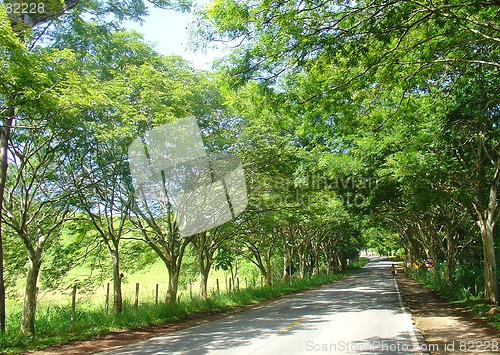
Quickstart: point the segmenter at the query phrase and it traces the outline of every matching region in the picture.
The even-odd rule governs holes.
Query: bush
[[[450,285],[446,278],[446,263],[437,263],[434,273],[425,268],[421,268],[420,270],[407,270],[407,273],[413,278],[420,282],[426,287],[436,291],[438,294],[456,301],[464,301],[469,299],[482,297],[484,281],[483,276],[483,270],[480,268],[474,268],[457,265],[454,274],[454,282]]]

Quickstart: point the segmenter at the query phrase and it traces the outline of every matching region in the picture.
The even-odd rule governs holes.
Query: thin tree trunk
[[[418,259],[418,255],[413,244],[409,243],[408,242],[405,246],[406,258],[406,266],[407,268],[411,268],[413,267],[413,263]]]
[[[329,248],[326,246],[325,246],[321,248],[322,253],[325,259],[326,263],[327,271],[326,269],[327,274],[331,274],[333,271],[333,257],[331,253],[329,252]]]
[[[266,252],[265,259],[265,270],[264,274],[266,285],[266,286],[270,287],[272,283],[271,276],[272,278],[272,270],[271,257],[268,252],[267,254]]]
[[[299,256],[299,275],[300,279],[304,279],[305,275],[306,263],[306,257],[307,249],[308,248],[304,247],[304,250],[300,251]]]
[[[199,298],[201,299],[205,299],[207,298],[208,290],[207,281],[208,283],[208,273],[206,270],[202,271],[200,269],[200,283]]]
[[[207,284],[211,266],[211,254],[208,248],[206,240],[206,231],[198,234],[196,238],[193,239],[193,244],[197,252],[198,258],[198,263],[200,283],[199,296],[200,299],[206,299],[208,295],[208,288]]]
[[[486,303],[494,304],[498,304],[498,289],[496,271],[496,264],[494,244],[493,233],[493,225],[484,220],[477,221],[480,225],[483,244],[484,261],[484,298]]]
[[[315,246],[314,249],[314,271],[315,275],[319,275],[320,273],[319,255],[319,251],[317,246]]]
[[[0,130],[0,216],[3,214],[3,205],[8,162],[7,158],[8,144],[11,128],[13,122],[14,112],[14,108],[9,108],[7,116],[3,123],[3,126]],[[2,218],[0,217],[0,332],[5,333],[6,306],[5,301],[4,266],[3,239],[2,230]]]
[[[447,231],[446,234],[447,245],[446,254],[446,275],[447,283],[451,285],[454,279],[454,273],[456,266],[456,249],[457,241],[454,236],[450,231]]]
[[[37,287],[37,282],[40,269],[41,265],[41,261],[39,257],[37,257],[33,261],[30,257],[29,263],[29,267],[27,276],[25,294],[24,299],[23,312],[21,320],[21,325],[20,329],[21,333],[25,335],[32,336],[35,334],[35,324]]]
[[[497,169],[490,188],[488,206],[486,211],[482,210],[476,203],[475,208],[477,215],[477,223],[480,228],[483,245],[484,279],[484,298],[486,303],[494,304],[498,304],[499,298],[496,271],[496,260],[494,244],[494,231],[496,220],[495,216],[496,216],[498,206],[497,195],[497,185],[500,175],[500,170],[498,167]]]
[[[454,274],[456,266],[456,256],[454,251],[447,251],[447,263],[446,267],[447,267],[446,271],[446,275],[447,283],[451,285],[453,283],[454,279]]]
[[[166,303],[168,304],[172,304],[176,302],[177,298],[178,285],[179,273],[177,269],[178,268],[167,266],[169,277],[168,287],[167,294]]]
[[[123,308],[122,289],[121,291],[122,277],[120,271],[119,256],[117,250],[109,250],[110,255],[112,260],[113,278],[113,296],[114,294],[113,303],[113,314],[119,314],[122,312]]]
[[[337,259],[338,271],[343,271],[345,268],[346,263],[346,259],[341,255],[337,254]]]

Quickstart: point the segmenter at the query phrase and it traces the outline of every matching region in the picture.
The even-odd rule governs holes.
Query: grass
[[[294,279],[292,284],[277,283],[273,286],[243,289],[237,292],[217,294],[213,292],[206,300],[192,299],[188,297],[181,297],[180,301],[172,305],[160,304],[156,305],[152,302],[141,303],[136,310],[129,301],[125,301],[123,312],[118,316],[105,316],[102,307],[88,302],[79,306],[72,321],[69,305],[50,305],[46,307],[39,307],[35,326],[37,334],[33,337],[19,336],[18,327],[21,311],[18,307],[9,310],[8,327],[4,336],[0,338],[0,349],[2,353],[13,354],[30,350],[40,349],[53,345],[63,344],[73,340],[79,340],[119,330],[139,328],[151,325],[162,324],[186,318],[187,316],[216,311],[228,310],[234,307],[252,304],[279,297],[333,282],[350,274],[352,270],[362,267],[367,263],[369,259],[362,259],[353,265],[347,271],[328,275],[318,275],[303,279]]]
[[[446,280],[443,265],[437,265],[434,275],[425,269],[418,272],[414,270],[407,270],[407,273],[414,279],[419,282],[425,287],[435,291],[450,302],[458,306],[471,312],[475,317],[487,320],[491,325],[500,331],[500,313],[488,314],[489,311],[497,306],[485,304],[482,291],[483,285],[483,277],[482,270],[478,269],[466,268],[468,269],[458,267],[454,274],[455,280],[454,284],[449,284]]]

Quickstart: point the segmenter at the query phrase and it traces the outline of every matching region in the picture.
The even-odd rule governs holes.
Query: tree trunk
[[[343,271],[345,268],[347,261],[342,254],[338,255],[337,254],[337,259],[338,271]]]
[[[41,261],[39,257],[36,257],[34,261],[30,257],[29,263],[29,267],[27,276],[25,294],[24,299],[23,312],[21,320],[20,332],[25,335],[32,336],[35,334],[35,322],[37,295],[37,282],[40,269],[41,265]]]
[[[271,278],[272,274],[272,270],[271,257],[270,253],[267,253],[265,256],[265,272],[263,273],[265,278],[266,286],[270,287],[272,282]]]
[[[500,170],[498,167],[497,169],[490,188],[488,205],[486,210],[482,209],[479,204],[475,204],[475,208],[477,216],[477,223],[481,231],[481,235],[483,244],[484,280],[484,298],[486,303],[494,304],[498,304],[499,298],[496,271],[496,258],[494,246],[494,230],[496,222],[496,216],[498,211],[497,188],[497,183],[500,177]]]
[[[347,258],[345,256],[344,252],[341,252],[338,257],[340,259],[338,259],[340,270],[338,271],[342,271],[346,269],[347,265]]]
[[[3,212],[3,204],[7,171],[8,164],[7,155],[9,138],[14,115],[14,110],[11,106],[8,111],[6,120],[5,118],[3,126],[0,130],[0,216]],[[2,232],[2,218],[0,218],[0,332],[5,333],[6,306],[5,301],[4,267],[3,239]]]
[[[319,275],[320,273],[319,254],[318,248],[316,245],[314,248],[314,273],[315,275]]]
[[[122,277],[120,271],[119,256],[117,250],[109,250],[112,262],[113,274],[113,290],[114,294],[113,303],[113,314],[121,314],[123,307],[122,292],[121,288],[122,282]]]
[[[324,258],[325,258],[327,270],[326,269],[327,274],[332,274],[333,270],[333,263],[334,259],[332,254],[329,252],[329,248],[325,246],[326,247],[321,248]]]
[[[232,267],[230,268],[232,281],[233,289],[234,290],[236,290],[237,280],[239,273],[239,266],[238,259],[237,256],[234,260],[234,267]]]
[[[332,274],[333,267],[332,264],[332,259],[331,257],[327,259],[327,274]]]
[[[413,264],[418,258],[418,254],[413,244],[409,242],[408,242],[404,244],[404,247],[406,255],[406,267],[410,269],[413,268]]]
[[[207,284],[211,266],[212,262],[212,255],[207,242],[207,231],[200,233],[193,239],[192,243],[197,251],[200,282],[199,297],[201,299],[206,299],[208,295],[208,289]]]
[[[300,253],[299,258],[299,275],[300,279],[304,279],[305,275],[306,263],[306,252],[304,251]]]
[[[477,222],[480,226],[483,244],[484,262],[484,297],[486,303],[494,304],[498,304],[498,289],[496,271],[496,260],[495,255],[493,234],[494,230],[494,224],[489,222],[488,220],[481,219]]]
[[[207,297],[208,289],[207,285],[209,272],[209,268],[206,268],[202,269],[200,265],[200,273],[199,271],[200,279],[200,286],[199,295],[200,299],[206,299]]]
[[[262,266],[259,266],[259,269],[263,278],[264,278],[265,284],[267,287],[271,286],[271,279],[272,271],[270,268],[266,268],[264,265],[260,265]]]
[[[268,271],[267,270],[264,274],[265,285],[268,287],[270,287],[272,284],[272,278],[271,280],[272,273]]]
[[[454,274],[456,266],[456,261],[455,252],[453,251],[454,252],[447,251],[446,279],[448,284],[452,284],[454,280]]]
[[[167,304],[172,304],[176,302],[177,300],[178,283],[179,277],[179,272],[176,267],[171,267],[167,265],[167,266],[169,277],[168,287],[166,301]]]
[[[447,283],[451,285],[454,280],[454,273],[456,265],[456,248],[458,237],[456,240],[451,232],[447,231],[446,234],[447,245],[446,254],[447,269],[446,270],[446,277]]]

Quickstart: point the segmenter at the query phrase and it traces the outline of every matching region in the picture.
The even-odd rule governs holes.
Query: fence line
[[[134,292],[122,292],[122,298],[124,302],[130,301],[131,304],[134,309],[138,309],[141,299],[145,305],[146,304],[153,301],[156,306],[160,303],[160,298],[161,288],[159,283],[155,283],[154,288],[142,287],[141,288],[140,283],[136,283]],[[225,293],[232,293],[240,291],[241,287],[239,277],[234,278],[228,277],[225,281],[226,288]],[[104,286],[104,298],[103,311],[105,315],[110,315],[111,284],[107,282]],[[70,320],[72,321],[76,318],[77,302],[78,300],[77,295],[78,289],[76,284],[71,287],[71,305]],[[207,289],[208,294],[220,296],[222,292],[219,278],[216,278],[214,287]],[[244,289],[250,289],[258,287],[254,276],[249,282],[248,277],[244,277]],[[199,295],[193,295],[193,282],[190,281],[187,288],[183,291],[189,291],[189,297],[191,300]],[[261,276],[260,281],[260,287],[264,286],[263,278]],[[179,300],[185,294],[181,291],[178,295]],[[166,296],[167,289],[164,290]]]

